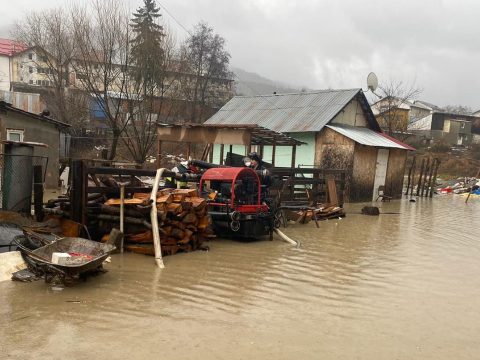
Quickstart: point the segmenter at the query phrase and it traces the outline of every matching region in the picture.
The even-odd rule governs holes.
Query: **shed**
[[[213,146],[218,145],[219,155],[218,164],[224,164],[225,144],[230,145],[228,150],[231,154],[234,147],[239,148],[246,154],[254,147],[260,147],[263,149],[266,145],[271,147],[272,164],[275,160],[275,150],[277,146],[283,146],[295,148],[304,143],[289,136],[254,124],[240,125],[225,125],[187,123],[183,124],[157,124],[158,143],[157,147],[158,151],[157,156],[158,164],[160,164],[162,159],[162,142],[179,142],[187,145],[187,157],[190,156],[190,145],[199,143],[207,145],[204,152],[204,155],[210,154],[210,160],[213,161]]]
[[[325,90],[287,94],[278,94],[246,97],[238,96],[232,99],[204,124],[228,126],[253,124],[285,134],[307,144],[301,146],[296,155],[295,166],[306,166],[329,169],[349,170],[351,175],[346,201],[369,201],[376,198],[379,186],[385,186],[385,193],[396,198],[401,198],[407,151],[414,149],[382,133],[378,123],[362,90],[358,89],[347,89],[345,90]],[[290,148],[285,148],[283,154],[278,149],[276,166],[292,166],[288,162],[282,163],[282,158],[291,159]],[[264,150],[264,159],[269,162],[271,151],[267,146]]]
[[[70,125],[53,119],[47,116],[40,115],[19,109],[6,102],[0,101],[0,137],[2,140],[22,142],[33,142],[46,144],[46,147],[36,147],[33,155],[47,157],[48,161],[45,174],[45,186],[48,188],[57,188],[59,179],[59,170],[60,150],[61,146],[60,139],[62,135]]]

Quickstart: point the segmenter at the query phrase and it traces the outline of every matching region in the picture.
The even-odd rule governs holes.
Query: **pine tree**
[[[156,5],[155,0],[144,0],[144,6],[137,9],[137,12],[133,13],[133,17],[131,20],[131,26],[134,36],[131,42],[131,54],[134,76],[137,81],[146,83],[155,82],[156,77],[163,61],[164,52],[162,48],[162,40],[165,34],[162,26],[158,24],[158,19],[161,17],[160,10]]]

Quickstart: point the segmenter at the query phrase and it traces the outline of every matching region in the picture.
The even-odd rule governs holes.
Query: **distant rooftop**
[[[0,38],[0,55],[8,56],[8,57],[12,56],[16,53],[23,51],[27,48],[27,46],[17,41],[16,41],[9,39],[4,39]]]

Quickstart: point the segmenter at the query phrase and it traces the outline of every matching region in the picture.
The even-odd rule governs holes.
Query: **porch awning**
[[[158,124],[157,131],[159,140],[164,141],[196,143],[230,144],[235,145],[265,145],[290,146],[306,144],[285,134],[256,125],[228,125],[206,124],[188,124]]]

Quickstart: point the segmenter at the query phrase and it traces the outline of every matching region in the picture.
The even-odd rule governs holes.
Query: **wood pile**
[[[284,211],[286,219],[302,224],[306,224],[313,220],[325,220],[334,218],[345,217],[345,212],[342,207],[329,205],[321,205],[314,207],[299,206],[298,209],[294,209],[294,206],[286,206]]]
[[[198,196],[197,190],[193,189],[165,189],[157,192],[157,210],[159,222],[160,240],[163,255],[172,255],[180,251],[186,252],[196,250],[202,248],[203,242],[214,236],[211,227],[211,221],[207,211],[207,202],[202,198]],[[150,255],[155,255],[153,244],[153,235],[150,227],[145,226],[143,230],[130,231],[125,230],[125,249],[133,252]],[[140,193],[135,193],[132,198],[125,200],[126,210],[141,206],[146,206],[150,201],[150,194]],[[109,199],[104,206],[114,207],[119,209],[120,199]]]
[[[162,253],[164,255],[171,255],[181,251],[186,252],[200,249],[205,241],[214,236],[211,226],[211,221],[207,211],[207,204],[204,198],[199,197],[196,189],[164,189],[157,192],[156,202]],[[134,252],[154,256],[153,235],[150,220],[150,210],[151,206],[150,193],[134,193],[132,197],[124,199],[124,228],[125,236],[124,249]],[[95,226],[98,230],[98,237],[107,242],[111,229],[119,227],[120,219],[120,199],[106,199],[103,195],[89,194],[87,210],[88,212],[89,226]],[[69,217],[70,202],[68,198],[59,198],[49,201],[46,206],[48,213]]]

